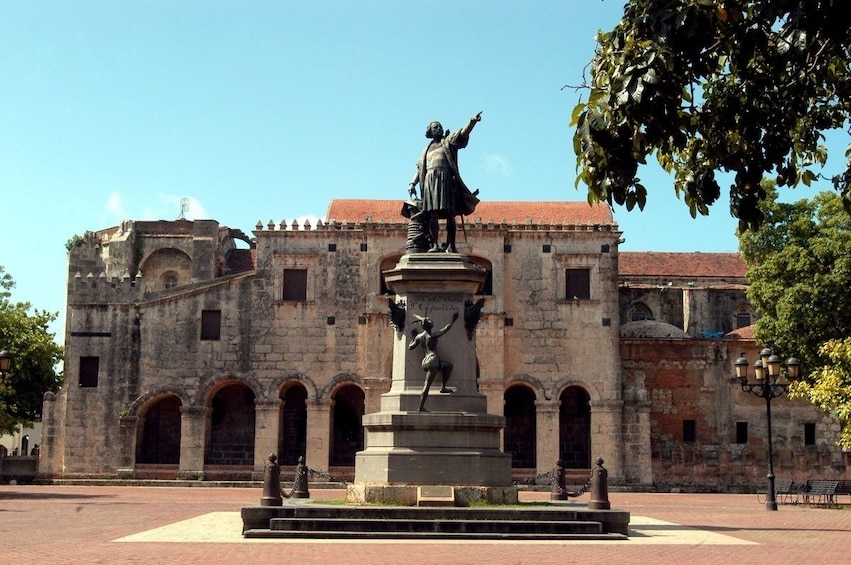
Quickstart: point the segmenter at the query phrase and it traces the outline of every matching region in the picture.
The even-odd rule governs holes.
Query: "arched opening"
[[[143,275],[142,283],[144,292],[157,292],[185,284],[191,280],[191,270],[192,260],[186,253],[178,249],[169,247],[156,250],[143,260],[140,266],[140,270]]]
[[[645,305],[641,303],[637,303],[632,306],[629,312],[628,319],[629,322],[632,322],[648,320],[653,320],[653,315],[650,309]]]
[[[247,385],[237,383],[227,385],[217,391],[211,400],[211,408],[208,425],[208,440],[205,455],[205,464],[216,466],[253,466],[254,458],[255,408],[254,404],[255,398],[253,391]]]
[[[536,469],[536,423],[535,394],[530,388],[520,385],[508,387],[504,394],[504,415],[506,422],[504,432],[504,451],[512,455],[512,468]]]
[[[590,397],[585,390],[577,386],[572,386],[565,389],[560,396],[559,423],[559,453],[565,469],[590,469],[591,465],[590,447],[591,433]]]
[[[170,395],[162,398],[151,405],[139,419],[140,432],[136,453],[136,464],[144,464],[174,465],[179,464],[180,452],[181,426],[180,399],[176,396]]]
[[[331,424],[332,430],[330,452],[330,466],[354,466],[356,452],[364,449],[364,434],[362,424],[362,418],[365,408],[365,394],[357,385],[346,385],[337,390],[334,396],[331,418]]]
[[[294,384],[286,389],[281,396],[282,400],[279,440],[279,464],[288,466],[297,465],[299,456],[306,455],[307,406],[306,401],[308,392],[302,384]]]

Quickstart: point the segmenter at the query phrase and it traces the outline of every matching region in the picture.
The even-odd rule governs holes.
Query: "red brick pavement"
[[[842,564],[851,562],[851,509],[829,509],[781,504],[779,512],[767,512],[754,495],[609,493],[613,507],[630,511],[633,516],[646,516],[678,525],[653,526],[664,530],[690,528],[727,536],[727,540],[753,542],[747,545],[716,543],[718,537],[685,536],[682,543],[653,544],[653,528],[645,530],[649,538],[605,543],[573,542],[412,542],[408,543],[327,541],[254,543],[240,540],[232,543],[186,542],[115,542],[119,538],[215,512],[237,512],[244,506],[258,504],[262,492],[257,488],[216,488],[37,486],[4,486],[0,486],[0,562],[18,565],[23,563],[76,564],[220,564],[286,563],[381,564],[535,564],[595,563],[782,564]],[[313,498],[341,496],[340,491],[311,490]]]

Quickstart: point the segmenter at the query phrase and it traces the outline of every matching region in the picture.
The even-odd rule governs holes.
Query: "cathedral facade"
[[[400,215],[401,201],[334,200],[325,219],[315,224],[259,222],[250,236],[212,221],[134,222],[87,234],[70,252],[67,303],[65,385],[45,398],[39,475],[42,479],[75,478],[259,479],[269,453],[276,453],[285,470],[304,455],[309,466],[342,480],[353,477],[355,455],[366,443],[361,416],[379,410],[381,395],[390,389],[394,332],[388,305],[394,298],[383,277],[404,254],[408,225]],[[476,331],[476,381],[491,413],[504,416],[503,451],[511,454],[513,478],[520,481],[551,470],[560,460],[572,481],[584,482],[597,456],[604,459],[611,484],[629,488],[743,490],[764,483],[764,405],[728,382],[737,355],[757,351],[750,328],[756,316],[745,297],[744,266],[736,254],[620,253],[621,234],[607,207],[575,202],[483,202],[458,232],[458,249],[488,273],[476,299],[485,299]],[[846,456],[834,446],[839,428],[806,403],[782,400],[775,408],[774,435],[780,470],[801,481],[827,465],[830,478],[846,474]]]

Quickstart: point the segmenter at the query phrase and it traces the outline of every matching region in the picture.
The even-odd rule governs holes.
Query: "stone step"
[[[249,529],[242,533],[245,538],[264,539],[281,539],[285,538],[312,539],[407,539],[480,540],[500,540],[531,541],[548,540],[579,541],[596,540],[600,541],[615,540],[629,540],[628,536],[618,533],[504,533],[486,532],[482,533],[466,532],[417,532],[399,531],[395,532],[351,531],[328,530],[324,531],[286,531],[263,529]]]
[[[417,507],[348,505],[338,506],[292,503],[281,506],[262,506],[244,507],[241,512],[244,536],[256,538],[292,538],[413,539],[502,539],[526,540],[628,539],[629,512],[617,510],[595,510],[563,504],[549,506],[476,508],[470,507]]]
[[[579,534],[603,534],[602,523],[592,521],[474,520],[432,519],[397,520],[324,517],[311,519],[295,518],[274,518],[270,520],[269,530],[284,532],[326,532],[331,531],[343,533],[358,532],[377,533],[436,533],[480,535],[497,535],[531,534],[544,535]]]

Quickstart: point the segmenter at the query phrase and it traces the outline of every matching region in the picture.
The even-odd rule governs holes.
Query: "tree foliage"
[[[851,448],[851,337],[840,340],[831,340],[825,343],[820,349],[820,353],[828,363],[816,369],[808,380],[793,384],[792,396],[806,397],[812,403],[824,411],[834,416],[839,422],[841,426],[841,433],[839,444],[845,448]]]
[[[801,200],[794,203],[776,202],[777,192],[770,180],[761,186],[767,197],[760,207],[765,219],[762,227],[739,234],[740,253],[748,266],[748,299],[762,316],[758,322],[755,335],[758,341],[774,346],[782,355],[799,357],[807,370],[823,363],[818,350],[827,340],[844,338],[851,335],[851,255],[851,219],[843,210],[840,197],[832,192],[821,192],[811,200]]]
[[[851,448],[851,317],[851,219],[843,210],[840,196],[832,192],[821,192],[813,199],[787,204],[776,202],[777,192],[771,181],[762,183],[766,198],[760,206],[765,220],[760,228],[739,234],[740,251],[748,266],[748,298],[761,314],[755,333],[759,342],[772,345],[782,357],[795,356],[802,361],[802,379],[791,386],[791,396],[807,397],[813,404],[837,418],[842,426],[841,444]]]
[[[589,98],[575,107],[572,121],[579,182],[587,184],[589,202],[600,201],[625,205],[628,210],[645,205],[647,190],[636,175],[639,166],[652,154],[666,171],[674,174],[676,194],[684,199],[692,216],[708,214],[721,189],[715,177],[717,170],[736,174],[730,189],[731,214],[739,219],[740,231],[758,227],[763,218],[758,204],[766,197],[759,184],[765,175],[772,175],[778,186],[811,185],[827,158],[823,132],[836,128],[848,129],[851,116],[851,11],[843,0],[629,0],[620,23],[610,32],[597,34],[598,47],[590,65]],[[851,214],[851,147],[848,148],[845,173],[832,178],[836,189],[842,194],[846,210]]]
[[[62,376],[56,368],[63,355],[63,348],[55,342],[53,334],[48,331],[48,324],[57,319],[57,314],[35,310],[31,312],[31,304],[24,302],[11,302],[11,291],[14,287],[14,280],[0,265],[0,349],[7,349],[14,356],[11,371],[0,380],[0,433],[11,433],[19,424],[30,423],[39,418],[41,414],[44,392],[57,391],[62,382]]]

